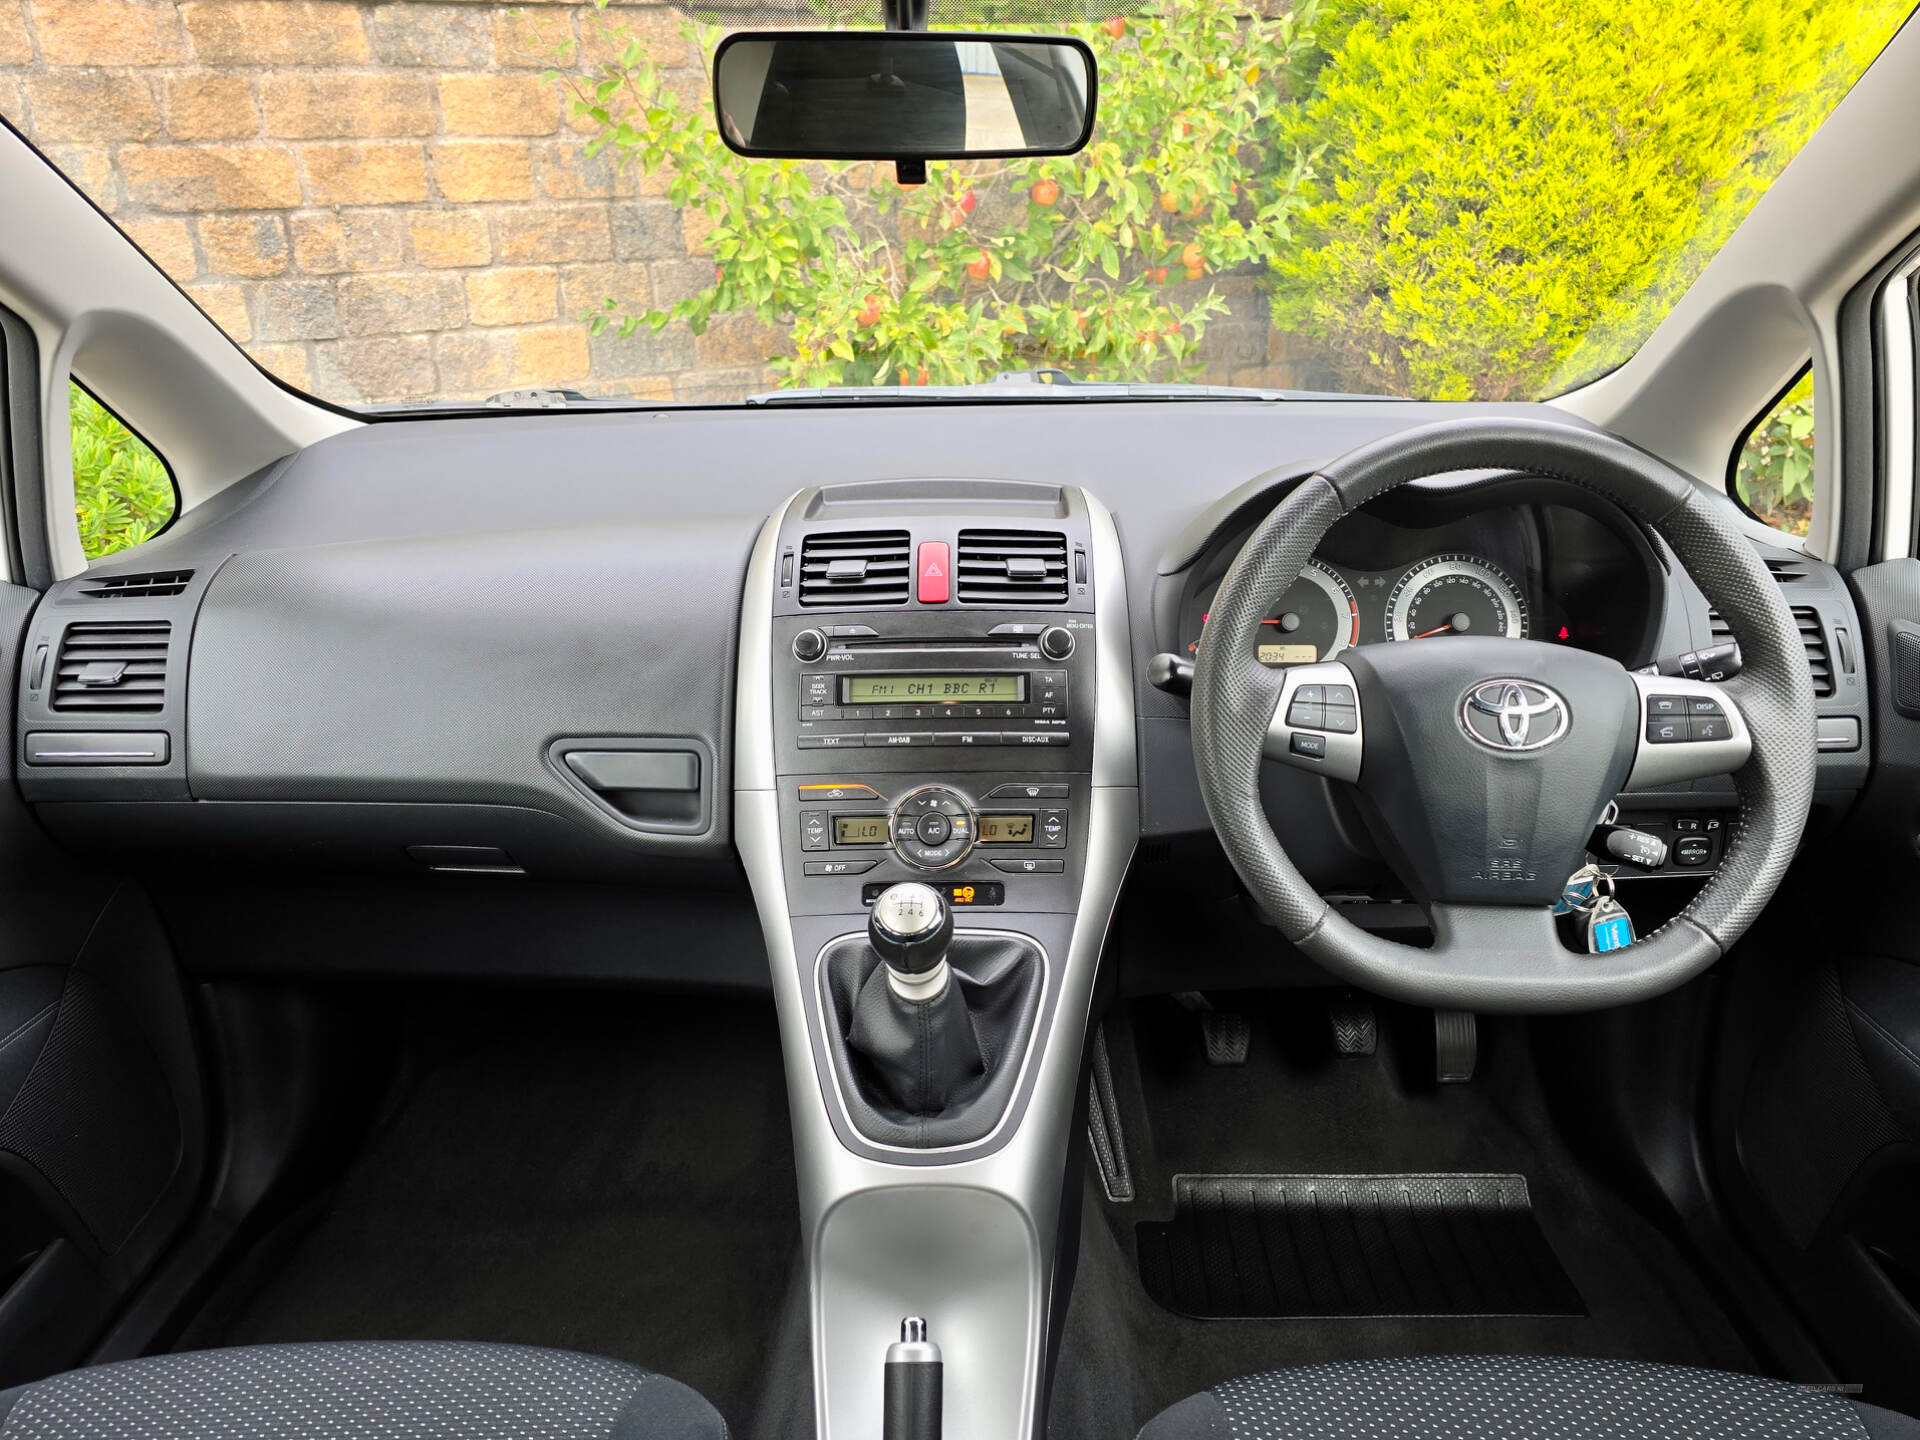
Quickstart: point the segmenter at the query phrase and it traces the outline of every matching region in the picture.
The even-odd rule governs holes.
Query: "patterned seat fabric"
[[[728,1440],[726,1423],[700,1395],[678,1382],[625,1362],[561,1351],[511,1345],[427,1342],[260,1345],[167,1355],[68,1372],[0,1394],[0,1440],[504,1440]]]
[[[1480,1440],[1920,1440],[1920,1421],[1819,1391],[1754,1376],[1640,1362],[1563,1357],[1433,1356],[1324,1364],[1272,1371],[1224,1382],[1161,1413],[1141,1431],[1140,1440]]]

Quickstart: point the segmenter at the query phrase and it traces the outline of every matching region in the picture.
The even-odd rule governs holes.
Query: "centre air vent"
[[[120,623],[103,621],[70,623],[62,637],[50,703],[53,711],[65,713],[147,714],[160,712],[164,702],[170,628],[168,621],[135,621]]]
[[[137,599],[168,597],[182,594],[195,573],[191,569],[167,572],[105,576],[92,580],[83,579],[79,585],[80,592],[89,598],[102,599]]]
[[[910,535],[904,531],[855,531],[808,534],[802,544],[799,595],[802,606],[890,605],[906,603],[910,593]]]
[[[1826,634],[1817,609],[1811,606],[1800,605],[1789,607],[1805,652],[1815,698],[1831,697],[1835,692],[1833,670]],[[1716,610],[1709,612],[1711,644],[1715,646],[1732,642],[1734,638],[1731,629]]]
[[[1068,597],[1067,543],[1064,534],[1019,530],[961,530],[955,567],[958,601],[968,604],[1011,606],[1064,604]]]

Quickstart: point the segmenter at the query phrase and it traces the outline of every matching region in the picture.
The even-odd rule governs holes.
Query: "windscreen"
[[[1643,342],[1904,21],[1907,0],[1525,0],[1305,0],[1267,5],[1187,0],[1061,27],[933,6],[934,28],[1064,31],[1087,41],[1098,62],[1098,120],[1088,149],[1070,157],[933,164],[927,185],[902,187],[893,165],[744,158],[721,142],[708,69],[724,29],[662,6],[250,0],[42,0],[0,7],[0,113],[72,179],[256,361],[289,384],[341,405],[441,404],[536,390],[651,402],[727,403],[779,387],[974,384],[1006,371],[1052,369],[1083,379],[1177,381],[1461,399],[1553,395],[1617,366]],[[939,82],[1010,94],[986,59]]]

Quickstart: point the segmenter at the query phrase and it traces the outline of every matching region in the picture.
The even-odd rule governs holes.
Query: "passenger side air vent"
[[[1007,606],[1064,604],[1068,597],[1067,543],[1061,533],[1014,530],[964,530],[959,533],[956,565],[957,597],[960,603]]]
[[[859,531],[809,534],[803,540],[799,594],[802,606],[904,604],[910,595],[910,535],[904,531]]]
[[[148,574],[106,576],[93,581],[81,580],[79,587],[81,593],[89,598],[110,599],[155,598],[180,595],[194,576],[192,569]]]
[[[70,623],[62,637],[50,707],[61,713],[146,714],[159,712],[164,704],[170,621],[107,622]]]
[[[1817,608],[1810,606],[1791,606],[1790,610],[1800,635],[1805,652],[1816,698],[1831,697],[1835,692],[1832,665],[1824,629]],[[1734,638],[1730,628],[1715,609],[1709,612],[1711,645],[1715,646],[1732,642]]]

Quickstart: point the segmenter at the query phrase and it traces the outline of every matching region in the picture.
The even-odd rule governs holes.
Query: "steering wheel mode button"
[[[1324,759],[1327,752],[1327,740],[1325,735],[1316,733],[1295,733],[1290,736],[1289,749],[1292,754],[1313,759]]]

